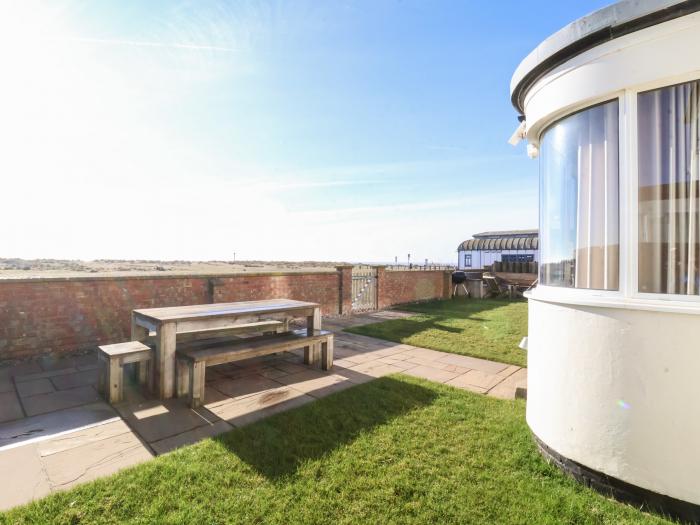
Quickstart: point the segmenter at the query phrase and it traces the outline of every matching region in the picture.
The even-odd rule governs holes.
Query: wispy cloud
[[[271,181],[260,183],[256,183],[249,186],[250,189],[257,189],[262,191],[273,192],[301,189],[310,189],[321,188],[354,186],[372,184],[377,184],[379,181],[369,180],[337,180],[333,181],[295,181],[291,182],[285,181]]]
[[[156,48],[176,49],[202,51],[231,52],[236,52],[236,49],[229,47],[195,43],[187,43],[165,42],[138,40],[109,39],[81,37],[47,37],[46,40],[63,41],[104,45],[117,46],[143,47]]]
[[[391,161],[374,163],[352,164],[324,167],[315,170],[311,169],[296,173],[300,175],[337,176],[356,176],[361,175],[374,177],[383,175],[388,177],[405,175],[409,173],[418,172],[422,173],[447,169],[468,168],[483,165],[491,166],[518,158],[517,154],[509,155],[490,155],[468,154],[465,149],[463,155],[444,158],[407,160],[403,161]]]
[[[466,148],[458,146],[438,145],[428,145],[426,149],[433,150],[454,152],[467,153],[470,151]]]
[[[528,192],[518,191],[513,193],[501,192],[494,194],[481,193],[477,196],[446,199],[437,199],[414,202],[393,203],[373,206],[320,209],[295,212],[297,216],[315,216],[321,218],[345,218],[352,215],[393,214],[400,212],[412,212],[453,209],[484,202],[492,198],[507,199],[511,198],[522,199]]]

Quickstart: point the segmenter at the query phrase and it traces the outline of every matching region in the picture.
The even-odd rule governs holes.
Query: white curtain
[[[699,104],[700,82],[692,82],[640,94],[638,106],[639,191],[639,290],[645,292],[692,295],[700,293],[700,158],[699,154],[700,122]]]
[[[577,195],[577,212],[575,263],[575,288],[618,290],[619,216],[618,172],[619,165],[618,154],[618,103],[609,103],[588,110],[588,125],[580,127],[577,161],[578,180]]]
[[[619,103],[614,101],[592,107],[561,120],[545,132],[541,146],[540,208],[540,283],[546,285],[595,289],[616,290],[619,286],[619,170],[618,153],[619,131],[618,120]]]

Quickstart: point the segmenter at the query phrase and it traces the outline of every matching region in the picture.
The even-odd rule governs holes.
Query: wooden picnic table
[[[267,300],[142,309],[132,311],[132,341],[145,341],[151,332],[155,332],[154,389],[157,396],[162,399],[171,398],[175,392],[176,346],[177,334],[202,330],[231,328],[241,324],[272,320],[282,321],[288,323],[291,318],[306,317],[309,336],[321,328],[320,304],[286,299]]]

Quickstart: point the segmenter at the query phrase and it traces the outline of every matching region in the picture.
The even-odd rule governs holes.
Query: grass
[[[449,300],[438,300],[422,303],[400,305],[401,310],[415,312],[416,316],[354,327],[345,329],[349,332],[441,351],[487,359],[522,366],[526,366],[526,352],[518,348],[519,341],[527,334],[527,304],[524,300],[510,301],[498,299],[473,300],[456,298]]]
[[[390,376],[348,389],[292,411],[286,412],[214,439],[204,441],[120,473],[47,498],[0,515],[0,523],[184,523],[365,524],[369,523],[476,524],[649,524],[670,522],[608,499],[572,481],[540,459],[524,420],[524,404],[520,401],[502,401],[405,376]]]

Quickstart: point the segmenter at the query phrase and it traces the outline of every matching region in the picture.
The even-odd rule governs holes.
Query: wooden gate
[[[361,311],[377,310],[377,271],[374,267],[362,265],[353,266],[352,275],[352,311],[356,312]]]

